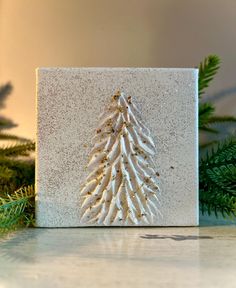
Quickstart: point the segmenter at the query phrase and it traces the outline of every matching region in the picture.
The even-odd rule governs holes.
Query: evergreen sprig
[[[15,142],[14,144],[8,144],[4,147],[0,147],[0,229],[12,228],[22,224],[24,225],[28,225],[32,222],[34,214],[34,190],[32,185],[34,184],[35,173],[34,168],[35,167],[34,160],[29,158],[30,154],[35,148],[35,143],[22,137],[6,133],[5,131],[17,125],[11,120],[0,115],[0,140]],[[5,100],[12,90],[12,85],[8,83],[0,87],[0,108],[5,107]]]
[[[5,157],[22,156],[29,156],[29,154],[30,152],[35,150],[35,143],[30,141],[25,143],[19,144],[17,144],[1,148],[0,149],[0,157]]]
[[[230,216],[236,216],[236,138],[235,136],[220,142],[212,141],[204,144],[200,144],[200,153],[204,148],[204,152],[202,154],[199,166],[199,193],[200,209],[203,214],[208,213],[209,215],[213,212],[217,216],[222,213],[223,217]],[[212,103],[199,103],[199,131],[214,133],[220,132],[214,127],[212,125],[228,122],[236,122],[236,118],[232,116],[219,116],[215,115],[215,108]],[[199,99],[213,79],[219,68],[220,60],[218,56],[210,55],[199,65]]]
[[[15,159],[11,157],[0,157],[0,196],[5,196],[6,194],[10,194],[17,190],[19,188],[23,186],[32,185],[34,184],[35,172],[35,164],[34,159],[21,160]]]
[[[11,227],[13,227],[17,225],[28,225],[32,223],[32,216],[31,211],[29,214],[29,212],[33,206],[33,200],[35,196],[34,187],[32,186],[27,186],[29,187],[24,187],[19,189],[10,195],[8,195],[5,197],[0,197],[0,228],[3,229],[7,229]]]
[[[200,206],[200,210],[203,215],[207,214],[209,215],[214,214],[217,218],[220,214],[221,215],[225,218],[227,217],[232,218],[236,216],[236,214],[235,197],[220,193],[221,194],[215,193],[217,191],[213,190],[209,189],[210,190],[204,190],[204,194],[200,188],[199,200],[201,204]]]
[[[225,141],[210,149],[204,158],[201,159],[200,164],[199,185],[200,189],[200,200],[202,213],[208,212],[209,215],[213,211],[217,216],[219,212],[223,215],[236,216],[236,138],[232,138]]]
[[[199,95],[200,97],[203,93],[204,95],[205,90],[209,85],[209,84],[213,79],[215,75],[218,71],[220,67],[220,58],[216,55],[209,55],[209,56],[205,58],[203,62],[200,63],[199,70],[199,79],[198,83]]]
[[[204,103],[199,103],[199,130],[202,131],[213,133],[218,133],[219,131],[214,127],[212,127],[212,125],[229,122],[236,122],[236,117],[230,116],[217,116],[213,113],[215,113],[215,108],[213,104],[208,102],[206,103],[202,102]],[[215,75],[218,71],[220,67],[220,60],[218,56],[214,55],[209,55],[211,56],[206,57],[203,62],[200,63],[199,68],[199,98],[200,100],[203,93],[204,95],[205,90],[209,85],[209,84],[213,79]]]
[[[0,133],[0,140],[10,140],[15,141],[13,140],[24,142],[28,142],[29,140],[27,138],[21,137],[15,135],[4,133]]]
[[[217,133],[219,132],[215,129],[211,127],[209,127],[209,121],[213,116],[215,110],[214,106],[210,103],[200,103],[199,106],[199,129],[203,131],[215,133]]]

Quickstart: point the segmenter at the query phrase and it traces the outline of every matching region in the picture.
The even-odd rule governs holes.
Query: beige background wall
[[[189,67],[196,66],[203,57],[211,53],[215,53],[221,56],[223,62],[221,70],[209,92],[210,94],[236,86],[236,0],[121,0],[117,1],[113,0],[0,0],[0,82],[11,80],[14,86],[14,92],[8,101],[4,114],[14,119],[20,125],[13,132],[32,138],[35,138],[35,68],[39,66],[123,66],[168,67]],[[235,93],[217,100],[219,113],[229,113],[236,114]]]

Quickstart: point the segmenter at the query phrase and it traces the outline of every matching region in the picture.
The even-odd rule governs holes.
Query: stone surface
[[[157,216],[150,225],[159,226],[191,226],[198,225],[198,197],[197,152],[198,148],[197,125],[197,69],[124,68],[40,68],[37,72],[37,152],[36,175],[37,203],[36,213],[38,226],[45,227],[68,227],[88,225],[80,222],[80,215],[81,200],[80,193],[82,184],[88,175],[86,168],[88,161],[88,156],[93,146],[92,139],[95,135],[98,122],[98,116],[104,109],[112,95],[118,90],[130,95],[138,108],[143,121],[150,131],[156,147],[157,152],[153,157],[161,184],[160,207],[162,217]],[[142,223],[134,225],[145,225]]]
[[[73,229],[69,228],[61,229],[31,229],[15,232],[0,240],[0,287],[7,288],[39,288],[43,287],[72,288],[76,287],[91,288],[124,288],[142,288],[150,287],[181,288],[185,287],[198,288],[234,288],[236,281],[236,226],[218,226],[220,227],[164,228],[87,228]]]

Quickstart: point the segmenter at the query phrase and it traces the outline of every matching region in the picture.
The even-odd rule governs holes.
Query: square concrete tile
[[[36,220],[39,227],[119,226],[198,226],[198,132],[197,125],[198,103],[197,87],[198,73],[197,69],[155,68],[38,68],[37,73],[37,141],[36,186],[37,191],[36,208]]]

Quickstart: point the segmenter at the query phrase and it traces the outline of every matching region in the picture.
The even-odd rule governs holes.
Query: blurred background
[[[10,80],[14,87],[14,91],[7,101],[6,107],[3,111],[4,115],[13,119],[19,126],[12,129],[12,133],[33,139],[35,138],[35,68],[40,67],[57,67],[117,66],[148,67],[196,67],[202,59],[209,54],[218,54],[222,60],[221,69],[210,88],[206,99],[212,99],[216,104],[218,114],[227,114],[236,115],[236,77],[235,73],[236,59],[236,0],[230,0],[120,0],[0,0],[0,84]]]

